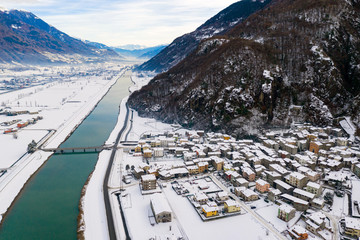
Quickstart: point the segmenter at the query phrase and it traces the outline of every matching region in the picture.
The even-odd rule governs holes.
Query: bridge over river
[[[62,147],[56,148],[42,148],[38,149],[47,152],[53,152],[56,154],[64,154],[83,153],[97,153],[102,151],[103,150],[109,150],[113,149],[115,145],[114,145],[105,144],[100,146],[80,147],[66,147],[60,148]],[[128,147],[134,147],[139,143],[136,141],[121,141],[119,145],[115,148]]]

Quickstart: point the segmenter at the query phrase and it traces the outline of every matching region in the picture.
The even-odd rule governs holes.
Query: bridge
[[[103,150],[109,150],[113,149],[115,145],[100,145],[102,146],[84,147],[69,147],[49,148],[40,148],[38,149],[47,152],[52,152],[56,154],[66,154],[85,153],[98,153],[102,151]],[[136,141],[120,141],[120,145],[116,148],[123,147],[130,147],[130,148],[135,146],[139,143]]]
[[[79,147],[55,148],[41,148],[40,150],[47,152],[52,152],[56,154],[60,154],[85,153],[97,153],[102,151],[103,150],[109,150],[113,148],[115,146],[111,145],[100,145],[102,146],[86,147]]]

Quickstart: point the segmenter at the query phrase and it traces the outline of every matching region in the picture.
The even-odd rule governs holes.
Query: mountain
[[[334,124],[344,116],[350,116],[360,129],[360,0],[317,0],[274,0],[265,8],[255,13],[224,35],[203,40],[196,50],[169,71],[157,76],[146,86],[131,95],[128,102],[131,107],[139,111],[140,115],[150,116],[169,122],[177,122],[188,127],[225,131],[234,135],[249,134],[264,126],[288,126],[293,122],[308,122],[321,126]]]
[[[71,37],[51,26],[30,12],[15,10],[4,10],[0,12],[0,62],[7,62],[38,63],[61,62],[94,61],[109,58],[116,58],[119,56],[113,50],[107,49],[101,49],[97,47],[89,45],[82,41]]]
[[[168,46],[153,58],[138,67],[137,70],[142,71],[148,71],[163,72],[174,66],[182,60],[194,50],[202,40],[213,36],[222,34],[238,23],[244,20],[251,14],[267,5],[271,0],[244,0],[235,3],[226,8],[210,19],[194,31],[177,38]]]
[[[144,47],[137,49],[132,49],[136,46],[141,46],[139,45],[125,45],[127,46],[126,48],[114,47],[112,49],[121,55],[126,57],[130,57],[144,59],[149,59],[155,56],[156,55],[168,45],[162,45],[151,47]]]

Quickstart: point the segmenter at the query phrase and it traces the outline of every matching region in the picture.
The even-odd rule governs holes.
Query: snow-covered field
[[[122,71],[118,65],[112,65],[108,66],[102,66],[98,69],[93,69],[94,66],[82,66],[77,68],[71,67],[71,74],[65,75],[65,71],[60,73],[67,81],[57,80],[41,86],[37,86],[7,93],[0,95],[1,108],[11,111],[24,111],[37,112],[33,114],[23,114],[12,116],[0,115],[0,122],[7,122],[16,119],[23,121],[39,116],[44,118],[17,131],[17,139],[11,134],[2,134],[4,129],[17,126],[1,126],[0,143],[0,150],[2,154],[0,161],[0,168],[4,168],[8,170],[0,179],[0,215],[4,214],[31,175],[48,159],[51,153],[41,151],[37,151],[33,154],[26,153],[28,144],[33,140],[37,142],[48,134],[50,130],[55,130],[54,134],[50,136],[43,147],[58,147],[92,110],[99,100],[105,95],[108,90],[116,81],[117,77]],[[93,72],[93,75],[75,74],[82,71]],[[104,69],[112,69],[108,71],[104,71]],[[14,75],[19,74],[15,70]]]

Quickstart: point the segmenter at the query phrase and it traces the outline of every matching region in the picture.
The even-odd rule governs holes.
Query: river
[[[83,154],[53,155],[31,179],[26,185],[9,211],[0,229],[0,239],[18,240],[25,239],[49,240],[62,239],[76,239],[77,227],[78,205],[82,188],[88,177],[94,168],[99,154]],[[131,84],[130,76],[131,72],[128,71],[116,82],[92,112],[66,141],[60,147],[68,147],[95,146],[102,145],[107,139],[116,124],[119,112],[119,107],[121,100],[129,94],[128,88]]]

